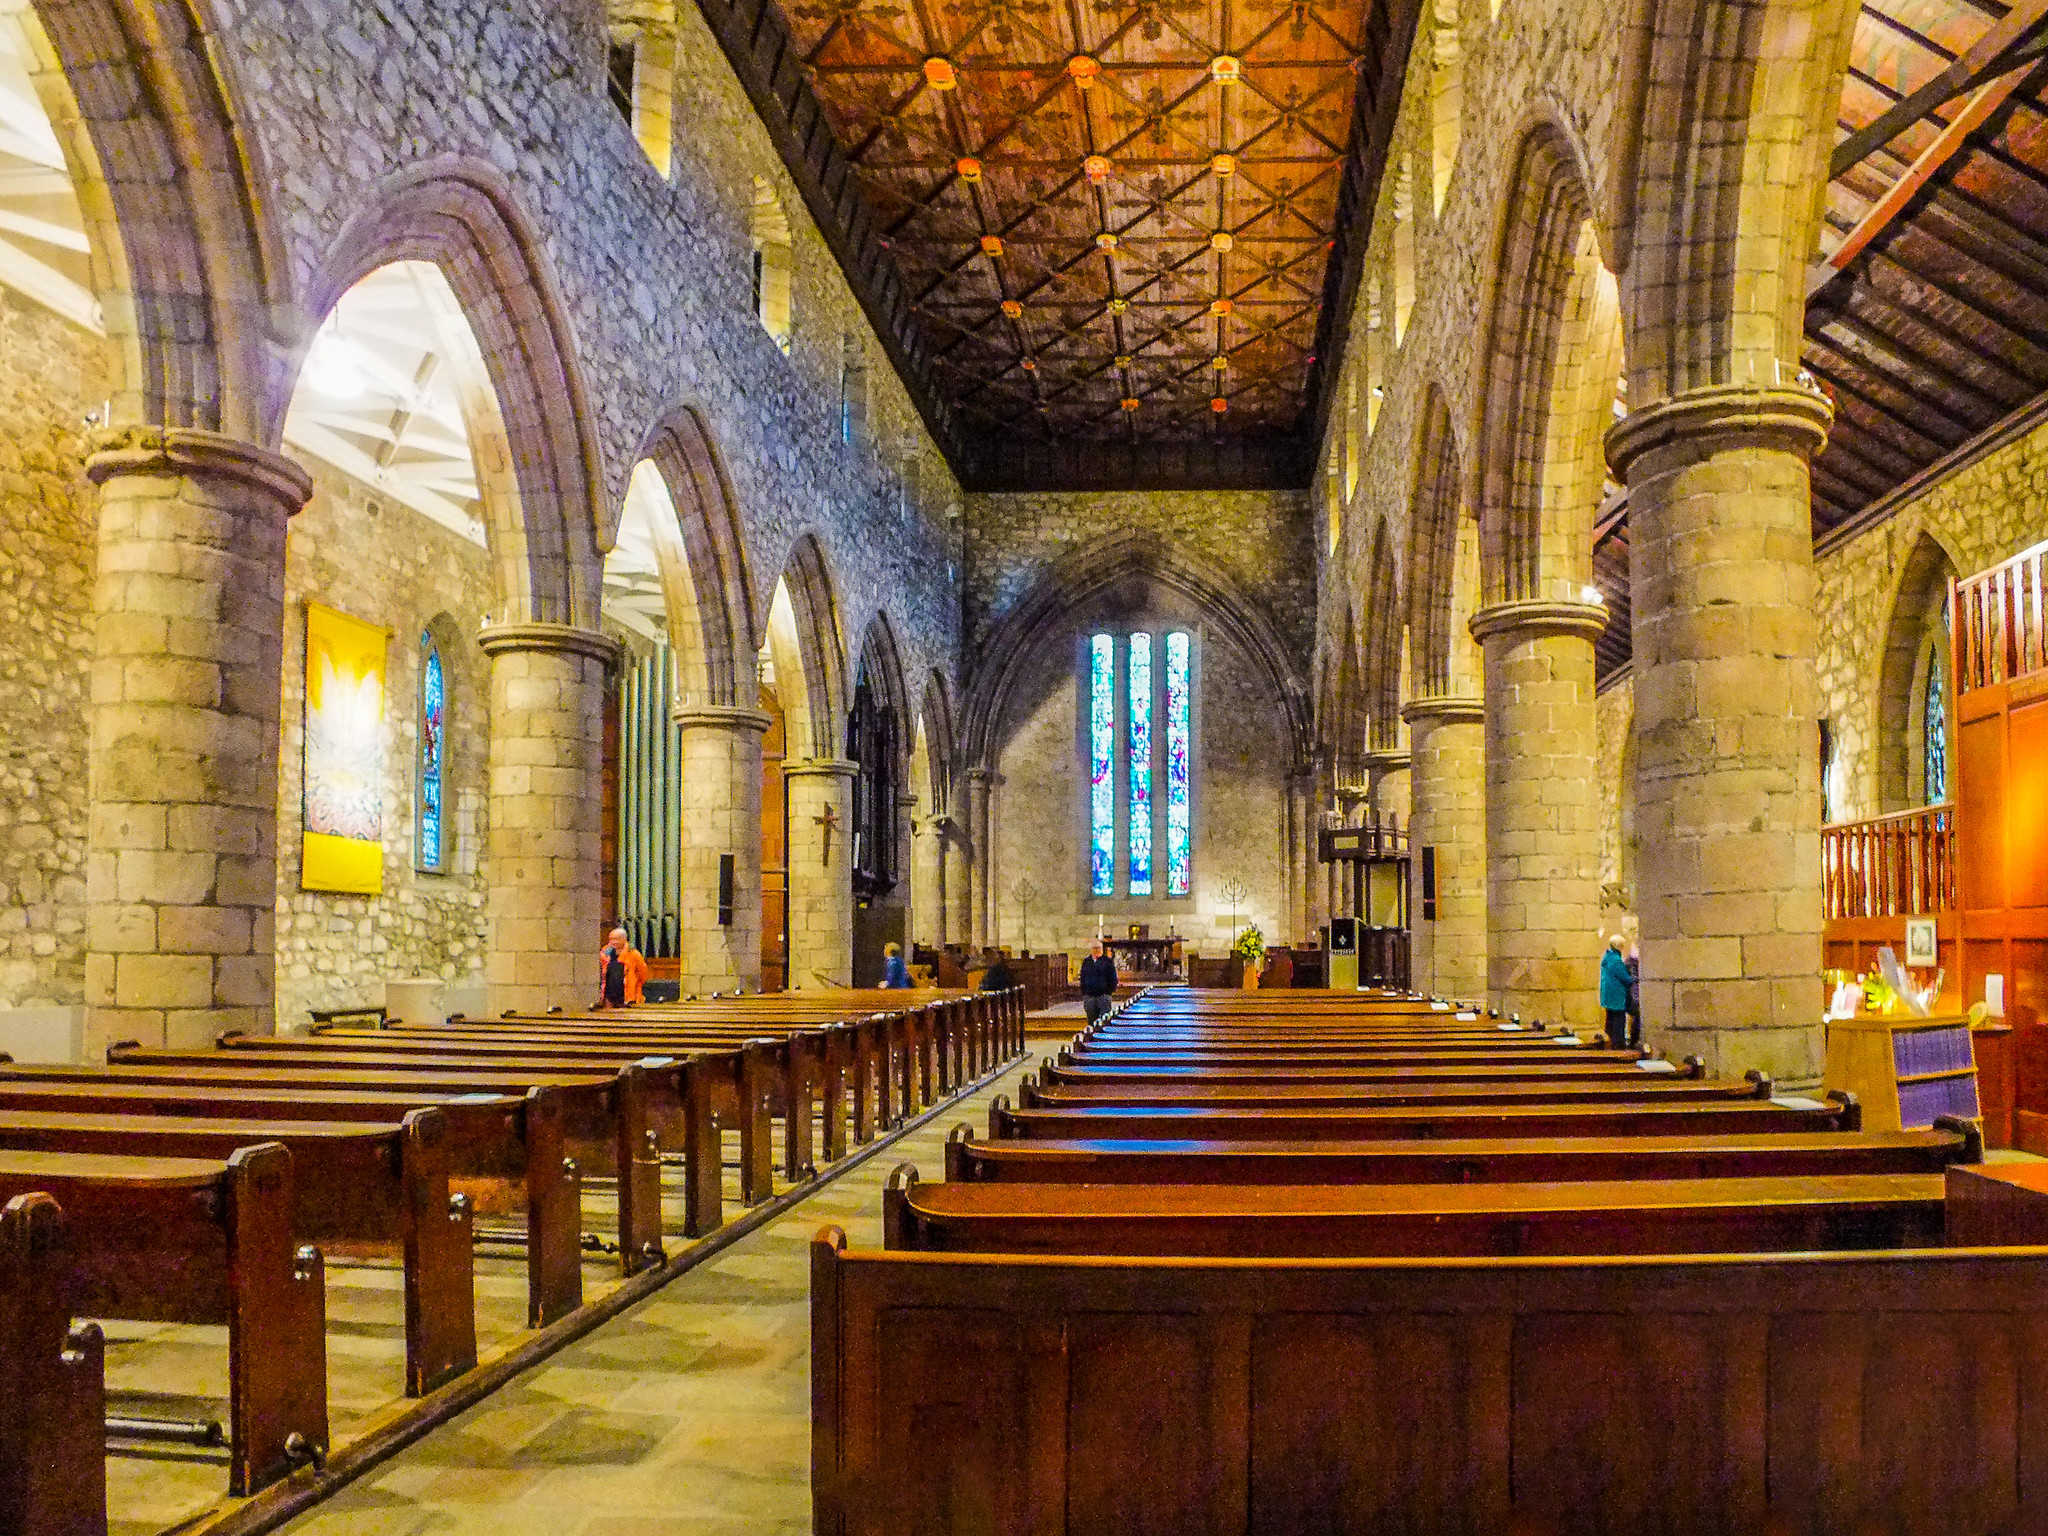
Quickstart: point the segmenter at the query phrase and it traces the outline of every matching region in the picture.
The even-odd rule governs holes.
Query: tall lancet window
[[[1179,630],[1159,636],[1141,630],[1122,635],[1102,633],[1090,636],[1084,661],[1086,739],[1083,750],[1088,773],[1089,884],[1092,897],[1186,900],[1192,893],[1194,710],[1194,660],[1192,636]]]
[[[419,695],[416,777],[416,866],[424,872],[440,872],[445,866],[444,776],[446,721],[446,684],[441,655],[430,632],[423,632],[420,642]]]
[[[1939,805],[1948,799],[1947,681],[1943,646],[1937,643],[1929,658],[1925,693],[1924,748],[1925,802],[1930,805]]]

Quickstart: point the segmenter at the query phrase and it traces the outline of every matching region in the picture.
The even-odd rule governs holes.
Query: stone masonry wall
[[[277,1011],[281,1030],[305,1025],[308,1009],[379,1004],[385,979],[432,975],[456,987],[481,985],[485,939],[483,859],[486,830],[486,756],[489,733],[488,664],[471,641],[492,603],[491,570],[482,547],[310,460],[316,486],[313,500],[291,523],[288,542],[278,822]],[[384,892],[375,898],[300,891],[306,602],[310,599],[389,630],[384,735]],[[447,689],[444,805],[448,828],[445,874],[416,871],[414,840],[420,637],[430,624],[438,634]]]
[[[1634,720],[1634,679],[1625,679],[1607,688],[1596,696],[1597,793],[1600,806],[1601,841],[1600,846],[1601,924],[1603,933],[1611,933],[1635,908],[1634,809],[1634,753],[1629,750]]]
[[[1816,558],[1815,576],[1820,639],[1816,669],[1825,716],[1832,722],[1835,744],[1834,820],[1855,820],[1879,814],[1880,684],[1888,631],[1908,562],[1923,536],[1939,543],[1959,576],[1972,575],[2048,537],[2048,423],[1929,489],[1880,525]]]
[[[86,695],[90,657],[95,495],[82,474],[84,417],[101,408],[111,390],[112,360],[107,345],[31,302],[0,288],[0,1007],[70,1005],[83,1001],[86,888],[84,866],[88,801]]]

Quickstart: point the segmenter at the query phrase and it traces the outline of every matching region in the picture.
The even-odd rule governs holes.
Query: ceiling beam
[[[2048,0],[2018,0],[2008,14],[1990,27],[1980,39],[1930,81],[1902,99],[1862,129],[1853,132],[1838,144],[1831,159],[1830,179],[1836,178],[1881,146],[1968,91],[1981,89],[2000,75],[2039,57],[2048,45],[2048,35],[2034,35],[2048,17]],[[1916,39],[1927,47],[1927,39]]]

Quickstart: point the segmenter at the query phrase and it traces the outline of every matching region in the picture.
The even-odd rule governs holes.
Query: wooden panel
[[[1676,1314],[1660,1316],[1652,1326],[1638,1315],[1565,1314],[1524,1318],[1516,1326],[1513,1373],[1513,1488],[1517,1512],[1565,1531],[1735,1532],[1754,1529],[1765,1505],[1765,1327],[1752,1318]]]
[[[2015,908],[2048,907],[2048,701],[2013,707],[2008,718],[2009,782],[2005,787],[2008,903]]]
[[[2004,817],[2004,724],[2002,715],[1963,721],[1957,731],[1956,785],[1959,798],[1957,822],[1957,864],[1960,904],[1966,912],[2001,907],[2005,904]]]
[[[876,1345],[881,1397],[895,1409],[876,1424],[875,1465],[888,1473],[862,1489],[849,1490],[850,1529],[880,1532],[1020,1531],[1026,1476],[1022,1419],[1024,1364],[1017,1320],[997,1312],[936,1312],[908,1309],[886,1313],[878,1323]]]
[[[1445,1315],[1400,1319],[1315,1315],[1262,1318],[1254,1328],[1252,1373],[1251,1530],[1255,1536],[1340,1536],[1357,1531],[1480,1531],[1494,1529],[1508,1509],[1508,1326],[1502,1318]]]
[[[1200,1316],[1093,1314],[1076,1318],[1069,1324],[1068,1499],[1068,1536],[1188,1536],[1243,1531],[1245,1448],[1242,1326]]]

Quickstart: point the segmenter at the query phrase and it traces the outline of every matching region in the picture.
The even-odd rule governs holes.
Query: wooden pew
[[[0,1210],[0,1530],[15,1536],[107,1536],[103,1338],[97,1325],[74,1326],[66,1285],[67,1235],[62,1210],[47,1193],[13,1195]]]
[[[63,1207],[66,1218],[64,1292],[78,1313],[95,1317],[227,1325],[230,1381],[230,1494],[245,1497],[325,1454],[328,1443],[324,1276],[320,1250],[294,1240],[291,1156],[282,1146],[270,1143],[239,1149],[223,1162],[82,1154],[0,1153],[0,1201],[35,1192],[47,1193]]]
[[[1249,1109],[1111,1105],[1032,1109],[1012,1107],[1007,1096],[998,1094],[990,1108],[990,1139],[1260,1140],[1466,1139],[1512,1137],[1691,1135],[1754,1131],[1843,1131],[1861,1129],[1860,1105],[1831,1096],[1829,1102],[1762,1098],[1706,1103],[1530,1104]]]
[[[1029,1073],[1019,1082],[1019,1105],[1025,1108],[1083,1108],[1100,1106],[1259,1109],[1486,1104],[1583,1104],[1725,1102],[1769,1098],[1770,1080],[1737,1081],[1644,1075],[1620,1080],[1534,1079],[1475,1082],[1450,1080],[1353,1082],[1318,1080],[1286,1080],[1255,1083],[1212,1083],[1181,1080],[1040,1086]]]
[[[582,1304],[581,1168],[569,1155],[562,1093],[552,1088],[536,1088],[521,1096],[481,1094],[406,1094],[299,1088],[289,1082],[262,1087],[225,1087],[137,1081],[108,1069],[76,1069],[64,1078],[10,1079],[0,1067],[0,1110],[75,1115],[397,1124],[418,1108],[436,1108],[446,1125],[452,1181],[482,1211],[524,1210],[530,1325],[536,1327],[564,1318]]]
[[[1942,1246],[1944,1179],[1939,1173],[1461,1184],[1350,1185],[1055,1185],[920,1182],[915,1168],[905,1163],[892,1172],[883,1197],[885,1247],[896,1250],[1087,1255],[1339,1258],[1806,1251]]]
[[[1906,1536],[2039,1532],[2048,1510],[2048,1422],[2038,1392],[2048,1373],[2048,1249],[1653,1258],[1304,1261],[1106,1260],[845,1251],[844,1234],[828,1227],[812,1245],[813,1527],[824,1536],[905,1536],[948,1531],[1034,1536],[1082,1509],[1092,1530],[1237,1536],[1366,1531],[1568,1533],[1891,1532]]]
[[[466,1196],[450,1194],[449,1134],[443,1110],[428,1108],[410,1111],[400,1125],[150,1117],[112,1114],[65,1114],[0,1110],[0,1152],[90,1153],[113,1157],[227,1160],[241,1147],[269,1142],[285,1147],[301,1175],[292,1180],[291,1230],[296,1241],[320,1244],[331,1257],[338,1244],[398,1252],[403,1264],[407,1396],[420,1396],[474,1367],[477,1357],[471,1203]]]
[[[1096,1065],[1090,1060],[1075,1061],[1046,1058],[1036,1074],[1043,1085],[1204,1083],[1251,1084],[1282,1082],[1326,1082],[1349,1083],[1401,1082],[1628,1081],[1671,1076],[1695,1080],[1704,1078],[1704,1059],[1694,1056],[1681,1067],[1666,1061],[1611,1062],[1570,1059],[1508,1064],[1401,1066],[1368,1060],[1332,1065],[1317,1061],[1244,1065]]]
[[[325,1090],[448,1097],[479,1093],[499,1097],[523,1096],[538,1086],[555,1090],[571,1154],[583,1162],[585,1175],[616,1176],[622,1271],[630,1276],[662,1259],[656,1089],[675,1095],[679,1072],[638,1064],[584,1073],[493,1067],[478,1062],[399,1068],[348,1065],[343,1061],[245,1060],[230,1052],[147,1051],[118,1045],[109,1052],[118,1059],[103,1068],[0,1065],[0,1081],[17,1083],[114,1082],[200,1089],[253,1088]]]
[[[954,1126],[946,1145],[947,1181],[1047,1184],[1354,1184],[1469,1183],[1723,1177],[1746,1175],[1809,1176],[1903,1173],[1932,1174],[1982,1161],[1982,1138],[1973,1124],[1952,1120],[1944,1129],[1904,1132],[1774,1132],[1688,1136],[1536,1138],[1415,1141],[1248,1141],[978,1140],[967,1125]]]

